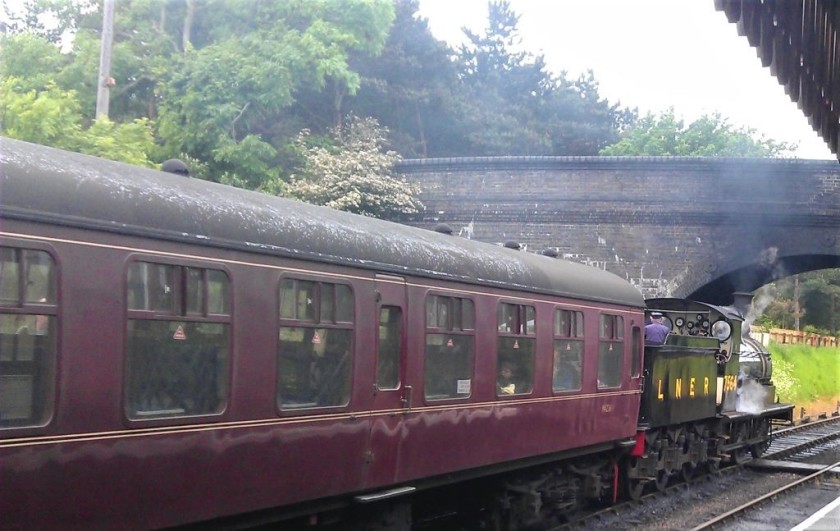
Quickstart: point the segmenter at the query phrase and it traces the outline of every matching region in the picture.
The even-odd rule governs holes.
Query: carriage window
[[[348,285],[285,278],[280,286],[280,314],[278,368],[278,406],[283,409],[293,409],[344,406],[349,402],[350,395],[353,337],[353,310],[354,302],[352,292]]]
[[[468,398],[471,394],[474,346],[474,307],[472,301],[464,298],[430,295],[426,302],[426,346],[425,369],[425,397],[431,400],[455,398]]]
[[[54,400],[57,320],[56,289],[56,270],[52,256],[43,251],[0,246],[0,428],[43,425],[48,420],[52,412]]]
[[[497,346],[497,396],[520,394],[529,394],[533,388],[535,341],[535,308],[531,306],[505,303],[500,303],[497,312],[498,341]]]
[[[560,309],[556,309],[554,317],[553,391],[564,391],[577,390],[581,389],[582,362],[584,347],[583,312]]]
[[[208,314],[224,315],[230,314],[229,301],[228,278],[225,272],[218,270],[205,270],[206,272],[208,285],[207,292],[208,305],[207,310]]]
[[[187,305],[187,313],[201,315],[205,313],[205,295],[207,290],[206,281],[206,270],[197,268],[186,268],[187,282],[187,295],[186,299]]]
[[[132,262],[127,270],[127,336],[126,415],[131,420],[215,414],[224,410],[228,392],[230,339],[229,282],[226,273],[219,270],[146,262]]]
[[[624,347],[623,337],[624,331],[624,324],[623,317],[614,315],[602,314],[599,322],[600,338],[599,349],[598,388],[620,387]]]
[[[378,337],[377,384],[378,389],[398,389],[400,382],[400,357],[402,346],[402,308],[395,306],[382,306],[380,311]]]

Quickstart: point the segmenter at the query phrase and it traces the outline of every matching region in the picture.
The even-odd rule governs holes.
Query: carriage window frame
[[[624,374],[625,348],[625,336],[624,332],[625,321],[622,315],[604,312],[599,314],[598,324],[599,336],[598,371],[597,389],[613,389],[621,387]]]
[[[327,278],[304,275],[285,275],[280,278],[277,289],[277,336],[278,340],[276,353],[277,371],[275,378],[275,405],[280,415],[293,415],[308,414],[326,409],[346,409],[352,401],[354,356],[356,335],[356,295],[352,285],[335,278]],[[342,386],[341,394],[332,397],[322,396],[329,386],[319,385],[325,378],[336,379]],[[328,345],[330,331],[336,331],[344,353],[329,352]],[[299,365],[309,365],[311,370],[299,371],[293,380],[289,380],[292,367],[285,373],[283,366],[297,363]],[[311,352],[291,356],[289,351],[284,350],[284,343],[299,343],[298,349],[311,348]],[[325,365],[327,355],[334,357],[332,365],[318,370],[318,365]],[[304,400],[301,395],[314,393],[312,400]],[[306,385],[297,385],[297,378],[307,379]],[[299,289],[303,286],[310,288],[314,296],[306,296],[309,290]],[[297,392],[300,396],[293,400],[291,396]],[[319,346],[324,335],[324,347]],[[308,333],[312,336],[309,340],[305,340]]]
[[[228,408],[232,383],[233,329],[232,293],[234,288],[232,274],[227,268],[215,263],[170,260],[160,257],[135,256],[126,262],[123,278],[125,293],[125,327],[123,391],[123,414],[130,424],[139,424],[167,422],[222,416]],[[161,377],[151,382],[161,390],[154,399],[140,397],[150,383],[133,379],[143,377],[139,368],[144,362],[139,354],[132,352],[132,342],[170,341],[174,352],[180,350],[180,361],[189,360],[201,369],[199,373],[211,382],[212,390],[198,381],[194,390],[205,396],[200,400],[198,395],[184,397],[190,407],[148,406],[150,402],[172,394],[164,391],[167,386],[175,392],[184,385],[165,385]],[[171,294],[171,302],[160,305],[160,293],[146,288],[150,275],[137,274],[144,271],[169,271],[171,275],[157,275],[156,281],[164,279],[172,283],[163,285],[164,295]],[[217,352],[216,356],[210,358],[183,348],[193,344]],[[194,373],[193,367],[180,367],[176,364],[170,367],[173,371],[165,371],[171,375],[181,369],[185,375]],[[156,361],[153,356],[150,365],[166,362],[167,358],[161,357]],[[205,406],[198,406],[198,402],[204,402]]]
[[[59,365],[59,344],[60,283],[61,263],[55,250],[43,244],[8,239],[0,247],[0,323],[3,334],[0,352],[0,366],[7,365],[0,373],[0,378],[7,379],[5,387],[8,393],[6,405],[12,413],[11,421],[0,419],[0,432],[16,432],[25,433],[44,428],[50,424],[55,415]],[[47,269],[42,286],[36,286],[37,282],[31,275],[45,264]],[[2,269],[11,263],[15,263],[12,281],[2,275]],[[18,390],[18,396],[12,396],[9,388]],[[23,415],[21,410],[30,410],[30,415]],[[35,294],[31,294],[34,289],[40,290]],[[45,358],[37,361],[36,356]],[[8,317],[8,334],[6,329]]]
[[[496,382],[496,398],[505,398],[526,396],[533,393],[535,376],[536,342],[536,306],[529,304],[522,304],[500,300],[497,306],[497,331],[496,354],[497,371]],[[503,368],[508,368],[512,373],[509,380],[505,379],[502,375]],[[530,351],[525,359],[516,355],[515,350]]]
[[[456,401],[468,400],[474,394],[475,366],[476,361],[475,344],[476,326],[475,303],[472,298],[456,294],[431,292],[426,295],[424,303],[424,366],[423,370],[424,398],[427,402]],[[450,375],[445,372],[441,375],[448,379],[451,375],[454,380],[448,381],[433,378],[430,360],[433,356],[438,358],[448,347],[460,350],[459,354],[466,359],[464,364],[468,369],[469,374]],[[429,392],[436,388],[439,392]]]
[[[556,393],[572,392],[581,390],[584,375],[583,366],[586,344],[585,331],[585,317],[584,312],[578,309],[563,307],[555,307],[552,322],[553,337],[552,344],[553,349],[552,370],[552,390]],[[570,352],[578,356],[575,360],[563,353]]]
[[[634,325],[631,330],[631,357],[632,355],[631,364],[631,371],[630,378],[639,378],[641,374],[642,358],[642,354],[643,350],[641,346],[643,339],[643,335],[640,327]]]

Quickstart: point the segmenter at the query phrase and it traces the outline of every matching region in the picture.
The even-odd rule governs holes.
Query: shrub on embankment
[[[773,360],[773,381],[776,385],[780,401],[802,405],[818,402],[833,402],[840,399],[840,347],[816,347],[800,344],[780,344],[771,342],[768,347]]]

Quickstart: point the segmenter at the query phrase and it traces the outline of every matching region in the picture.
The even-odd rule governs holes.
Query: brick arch
[[[734,303],[731,294],[737,292],[752,292],[770,282],[783,278],[805,272],[834,268],[840,268],[840,255],[801,255],[799,256],[781,257],[774,263],[769,265],[760,261],[744,267],[729,272],[703,285],[692,286],[689,282],[683,286],[677,296],[701,300],[715,304],[730,305]]]
[[[840,266],[840,166],[836,162],[777,159],[733,159],[678,157],[493,157],[481,158],[406,160],[397,169],[410,181],[419,185],[426,212],[399,221],[427,228],[446,222],[460,236],[500,244],[514,239],[532,252],[553,248],[563,257],[611,271],[639,287],[647,297],[695,295],[711,302],[727,299],[733,290],[751,290],[774,278],[772,267],[767,265],[771,253],[776,261],[797,272]]]

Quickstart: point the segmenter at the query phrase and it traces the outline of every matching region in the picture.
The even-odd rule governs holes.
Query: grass
[[[773,379],[781,401],[801,405],[823,401],[831,401],[840,399],[840,347],[813,347],[806,345],[795,345],[771,343],[768,347],[773,361]]]

